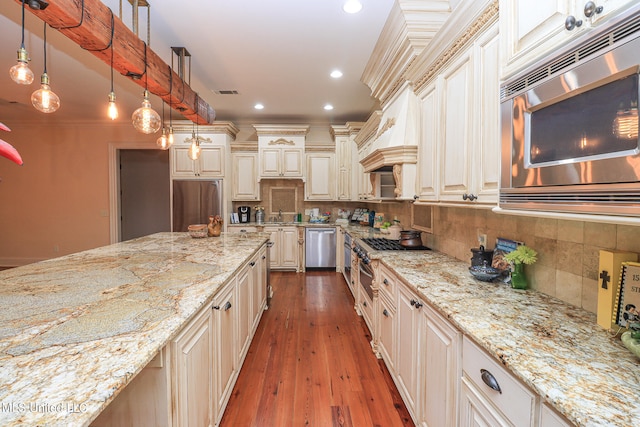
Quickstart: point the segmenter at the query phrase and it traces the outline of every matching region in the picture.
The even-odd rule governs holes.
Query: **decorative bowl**
[[[196,224],[194,225],[189,225],[188,228],[188,232],[192,238],[202,238],[207,237],[208,230],[206,224]]]
[[[489,282],[497,278],[503,274],[504,270],[494,268],[489,266],[484,265],[482,266],[475,266],[469,267],[470,273],[477,279],[481,281]]]

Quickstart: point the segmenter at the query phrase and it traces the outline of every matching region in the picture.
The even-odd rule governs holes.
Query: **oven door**
[[[343,274],[346,281],[349,287],[351,287],[351,260],[352,252],[351,243],[351,239],[349,235],[345,233],[344,237],[344,244],[343,248],[344,252],[344,257]]]
[[[370,266],[363,261],[364,260],[359,260],[358,267],[359,265],[359,277],[360,283],[362,287],[365,291],[368,296],[370,301],[373,301],[373,288],[372,290],[373,282],[373,271]]]

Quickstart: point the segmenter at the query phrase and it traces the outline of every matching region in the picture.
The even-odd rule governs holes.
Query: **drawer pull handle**
[[[484,369],[481,369],[481,377],[483,381],[487,386],[496,391],[502,394],[501,388],[500,387],[495,377],[488,371]]]

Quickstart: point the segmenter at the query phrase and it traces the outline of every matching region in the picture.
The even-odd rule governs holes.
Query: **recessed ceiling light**
[[[333,110],[334,107],[330,104],[326,104],[323,108],[328,111],[331,110]]]
[[[348,13],[355,14],[353,13],[358,13],[362,8],[363,7],[359,0],[348,0],[344,3],[343,8],[343,10]]]
[[[339,70],[333,70],[330,74],[331,77],[336,79],[339,78],[343,76],[343,73]]]
[[[254,105],[254,109],[260,110],[264,109],[264,105],[260,103],[258,103]]]

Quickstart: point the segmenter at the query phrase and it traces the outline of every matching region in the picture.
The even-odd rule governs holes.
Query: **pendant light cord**
[[[25,24],[25,0],[22,0],[22,33],[21,48],[24,49],[24,44]]]
[[[43,73],[46,74],[47,74],[47,51],[46,47],[47,41],[46,34],[47,24],[45,21],[44,24],[43,38],[44,44],[44,69]]]
[[[110,69],[111,76],[111,92],[114,92],[114,75],[113,71],[114,51],[113,41],[114,35],[114,15],[112,10],[110,8],[111,14],[111,38],[110,42],[111,52],[111,71]]]

